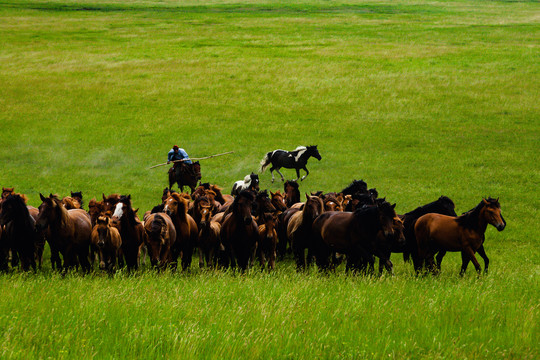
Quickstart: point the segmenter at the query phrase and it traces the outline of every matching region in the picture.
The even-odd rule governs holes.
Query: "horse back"
[[[87,212],[81,209],[71,209],[67,211],[69,216],[73,224],[74,228],[74,243],[81,244],[89,244],[91,237],[92,229],[90,217]]]
[[[326,245],[331,246],[337,251],[345,251],[351,248],[357,242],[352,235],[350,224],[353,218],[353,214],[349,212],[332,211],[330,212],[326,212],[317,217],[313,225],[313,230],[317,232],[322,240]]]
[[[434,213],[428,213],[418,218],[414,228],[418,246],[423,249],[432,248],[440,248],[449,251],[460,251],[462,248],[463,229],[458,224],[455,217]]]

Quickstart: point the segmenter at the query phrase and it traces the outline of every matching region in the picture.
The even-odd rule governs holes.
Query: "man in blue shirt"
[[[189,158],[189,156],[186,151],[182,148],[180,148],[176,145],[174,145],[172,149],[168,152],[168,159],[167,163],[174,162],[172,161],[187,159],[182,163],[188,164],[192,164],[192,162]]]

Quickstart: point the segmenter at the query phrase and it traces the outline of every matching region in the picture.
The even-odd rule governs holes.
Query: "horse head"
[[[192,198],[188,195],[184,196],[178,193],[173,193],[166,199],[165,203],[164,212],[168,214],[166,215],[173,216],[187,214],[189,206],[189,199]]]
[[[287,208],[284,196],[280,193],[280,189],[275,192],[276,193],[270,192],[271,196],[271,201],[272,205],[277,209],[275,210],[282,212],[286,210]]]
[[[304,216],[308,216],[313,219],[314,219],[322,213],[324,212],[324,204],[322,199],[318,196],[312,196],[306,193],[306,202],[303,209],[304,215]]]
[[[506,222],[503,217],[501,211],[500,203],[498,198],[494,199],[490,197],[490,198],[482,200],[484,206],[481,212],[484,218],[487,222],[495,227],[499,232],[505,229],[506,225]]]
[[[250,180],[249,187],[249,189],[257,191],[259,191],[259,175],[252,172],[249,176]]]
[[[109,233],[110,221],[109,217],[105,216],[99,216],[96,221],[97,230],[99,237],[97,244],[98,247],[102,248],[105,246],[107,239]]]
[[[310,145],[312,146],[307,146],[307,150],[306,152],[308,155],[313,157],[320,161],[321,160],[321,156],[319,153],[318,148],[317,150],[317,145]]]
[[[153,217],[152,221],[147,224],[145,222],[145,231],[147,235],[146,240],[149,251],[151,264],[154,268],[159,265],[160,258],[163,246],[166,246],[167,236],[167,232],[168,228],[167,223],[161,215],[157,214]]]
[[[377,202],[377,206],[379,218],[379,222],[384,235],[387,240],[392,240],[394,233],[394,221],[398,218],[395,212],[395,208],[396,204],[391,205],[391,204],[383,199]]]
[[[449,198],[446,196],[441,196],[436,202],[439,208],[440,213],[446,215],[456,217],[457,215],[455,212],[455,205],[453,201]]]
[[[213,201],[205,196],[200,196],[195,200],[194,205],[194,210],[196,215],[195,217],[200,219],[199,221],[201,226],[204,227],[210,220],[212,215]]]
[[[38,208],[39,211],[37,220],[35,225],[38,230],[44,230],[49,224],[53,223],[60,218],[61,214],[60,215],[62,204],[61,206],[61,201],[57,195],[50,194],[49,197],[44,197],[40,192],[40,197],[42,204]]]
[[[235,199],[232,205],[232,212],[241,219],[245,225],[249,225],[253,220],[251,213],[252,205],[255,200],[255,196],[252,192],[248,190],[243,190],[245,191],[241,191]]]
[[[28,208],[26,207],[26,203],[24,199],[18,194],[11,194],[6,197],[0,204],[0,227],[5,225],[11,221],[20,218],[23,220],[29,216]]]

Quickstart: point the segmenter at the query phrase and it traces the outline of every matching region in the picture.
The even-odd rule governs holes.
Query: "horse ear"
[[[499,201],[499,197],[497,197],[496,201],[498,202]]]
[[[309,200],[310,196],[308,193],[305,193],[306,197],[306,200]]]
[[[131,200],[131,194],[128,194],[127,198],[130,200]]]
[[[396,205],[396,204],[395,202],[392,206],[391,204],[391,208],[394,209],[395,209]]]
[[[103,200],[106,201],[107,200],[103,192],[102,194]]]
[[[39,196],[40,194],[40,199],[43,201],[45,201],[46,198],[40,193]]]
[[[484,197],[482,200],[485,205],[488,205],[489,203]]]

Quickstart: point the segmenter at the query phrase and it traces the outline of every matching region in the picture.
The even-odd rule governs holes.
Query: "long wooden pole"
[[[229,151],[229,152],[218,154],[208,156],[204,157],[195,158],[176,160],[172,161],[169,163],[164,163],[155,165],[150,167],[149,169],[150,169],[166,165],[171,163],[184,162],[182,161],[193,160],[200,160],[207,159],[215,157],[230,154],[235,152],[233,151]]]

